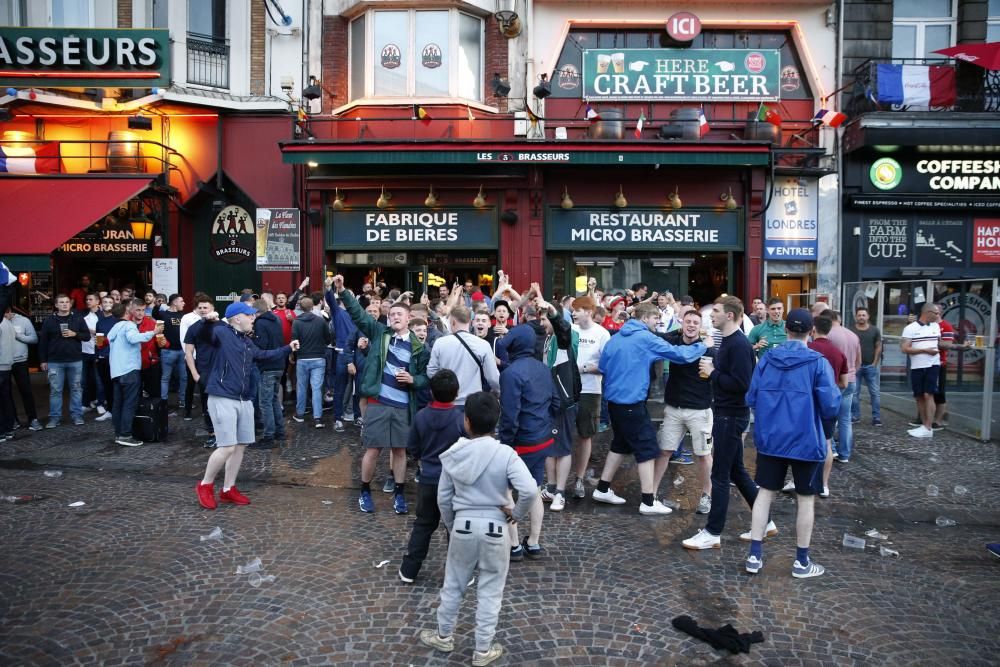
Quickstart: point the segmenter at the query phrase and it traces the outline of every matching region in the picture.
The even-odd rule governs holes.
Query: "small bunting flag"
[[[757,120],[760,121],[767,122],[778,127],[782,125],[782,120],[779,114],[771,108],[761,103],[757,113]]]
[[[589,104],[586,104],[585,115],[586,120],[593,122],[599,121],[601,118],[598,112]]]
[[[842,125],[847,119],[846,114],[840,112],[823,109],[820,109],[814,117],[813,119],[814,123],[836,128]]]
[[[703,137],[709,132],[710,128],[709,124],[705,115],[704,108],[702,105],[699,112],[699,136]]]
[[[423,124],[428,125],[432,120],[430,114],[421,106],[417,106],[415,115]]]
[[[642,132],[644,124],[646,119],[643,111],[641,111],[640,116],[637,122],[634,134],[637,139],[641,139]]]

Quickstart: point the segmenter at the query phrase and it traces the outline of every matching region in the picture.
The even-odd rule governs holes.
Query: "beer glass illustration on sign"
[[[271,209],[258,209],[256,225],[256,255],[258,264],[266,262],[267,254],[267,242],[271,216]]]
[[[612,53],[611,56],[612,64],[614,73],[620,74],[625,72],[625,54],[622,52]]]
[[[597,70],[598,74],[606,74],[608,70],[611,63],[611,56],[606,54],[599,54],[597,57]]]

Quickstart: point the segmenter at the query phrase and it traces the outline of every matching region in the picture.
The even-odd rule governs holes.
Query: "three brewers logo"
[[[255,241],[253,220],[248,212],[241,207],[233,205],[225,208],[216,216],[212,223],[210,238],[213,256],[224,262],[234,264],[241,263],[251,258],[254,254],[254,245]]]
[[[895,160],[891,158],[881,158],[873,163],[869,173],[872,184],[877,188],[883,190],[890,190],[898,186],[902,178],[902,169],[899,163]]]
[[[421,55],[421,63],[425,68],[436,69],[442,65],[442,53],[440,48],[437,44],[429,43],[423,48]]]
[[[580,75],[578,70],[574,64],[566,64],[558,71],[557,84],[559,88],[566,90],[576,90],[580,85]]]
[[[382,68],[391,69],[398,68],[401,64],[401,50],[394,44],[390,43],[383,47],[380,56],[380,60]]]

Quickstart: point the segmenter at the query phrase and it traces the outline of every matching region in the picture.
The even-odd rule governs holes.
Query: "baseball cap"
[[[225,316],[227,319],[240,314],[253,316],[257,314],[257,310],[248,304],[248,303],[240,301],[241,302],[234,302],[228,306],[225,312]]]
[[[477,291],[478,292],[474,292],[471,296],[471,300],[474,301],[484,301],[485,297],[484,296],[481,292]]]
[[[798,333],[809,333],[813,327],[813,319],[809,310],[802,308],[797,308],[790,311],[786,319],[786,330]]]

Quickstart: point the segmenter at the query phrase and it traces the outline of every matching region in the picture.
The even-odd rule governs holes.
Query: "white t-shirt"
[[[941,332],[938,323],[923,324],[918,320],[907,325],[902,332],[902,338],[911,340],[911,349],[933,349],[939,346]],[[940,365],[940,354],[929,355],[925,354],[910,355],[911,369],[921,369]]]
[[[583,373],[584,364],[592,364],[597,365],[604,348],[610,338],[609,332],[594,322],[589,328],[584,329],[577,325],[573,324],[573,330],[577,332],[579,336],[577,356],[577,362],[581,374],[582,394],[602,394],[601,385],[602,375],[598,373]]]
[[[90,340],[81,342],[81,351],[85,354],[95,354],[95,337],[92,332]],[[89,329],[93,332],[95,331],[98,318],[96,314],[92,312],[88,312],[84,319]]]
[[[183,346],[187,331],[193,324],[201,319],[201,317],[195,310],[182,316],[179,328],[179,335],[182,346]]]

